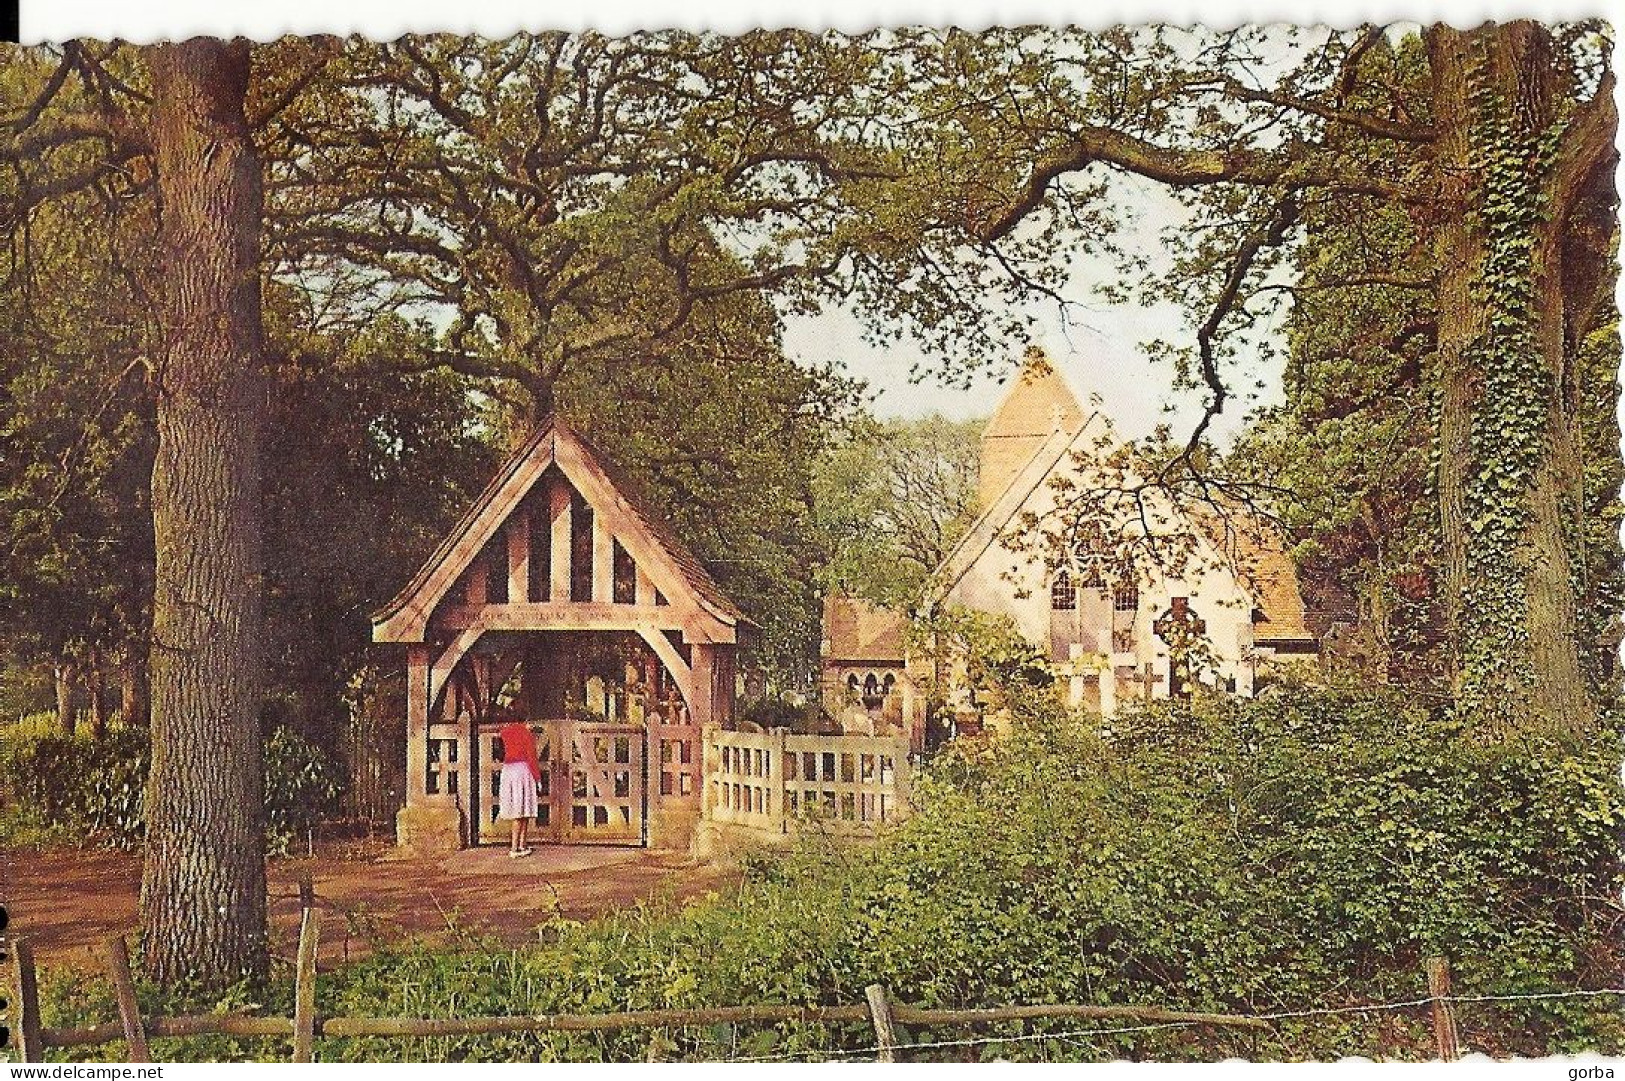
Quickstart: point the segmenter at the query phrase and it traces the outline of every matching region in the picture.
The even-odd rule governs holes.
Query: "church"
[[[1073,702],[1110,718],[1125,700],[1187,696],[1198,683],[1221,692],[1253,696],[1284,666],[1316,662],[1320,644],[1309,628],[1296,574],[1282,534],[1221,495],[1179,504],[1147,481],[1135,455],[1098,409],[1086,409],[1039,350],[1031,350],[981,436],[976,520],[933,575],[916,613],[968,610],[1006,617],[1027,640],[1042,650]],[[906,654],[908,614],[875,608],[851,597],[826,599],[822,643],[822,694],[826,707],[849,727],[904,728],[917,746],[925,741],[925,702],[917,687],[921,661]]]

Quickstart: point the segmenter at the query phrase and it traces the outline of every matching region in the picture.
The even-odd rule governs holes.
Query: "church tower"
[[[982,433],[978,495],[978,511],[986,512],[1056,431],[1076,432],[1084,422],[1084,413],[1067,384],[1040,347],[1033,345],[1026,350],[1022,368]]]

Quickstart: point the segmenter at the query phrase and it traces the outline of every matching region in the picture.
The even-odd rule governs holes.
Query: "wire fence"
[[[42,1026],[32,952],[27,939],[14,942],[11,989],[15,997],[15,1049],[26,1063],[43,1061],[46,1049],[97,1046],[124,1041],[130,1062],[151,1062],[150,1037],[214,1035],[291,1038],[293,1062],[313,1062],[316,1038],[371,1037],[400,1038],[680,1029],[719,1025],[826,1024],[869,1023],[875,1032],[874,1043],[854,1048],[812,1048],[775,1054],[732,1056],[732,1061],[762,1063],[815,1059],[896,1061],[899,1054],[1053,1042],[1075,1043],[1104,1037],[1199,1027],[1269,1034],[1279,1022],[1427,1008],[1432,1021],[1437,1058],[1449,1061],[1461,1056],[1455,1013],[1456,1005],[1505,1004],[1625,996],[1625,986],[1499,994],[1458,994],[1451,992],[1449,964],[1442,958],[1426,959],[1429,995],[1396,1001],[1246,1013],[1198,1012],[1153,1005],[1029,1004],[960,1009],[925,1008],[897,1001],[879,984],[865,988],[866,1002],[840,1005],[765,1005],[631,1011],[620,1013],[448,1018],[324,1017],[316,1011],[317,916],[313,897],[305,884],[295,976],[293,1017],[230,1015],[143,1017],[138,1005],[124,937],[109,938],[105,951],[120,1018],[80,1028],[49,1028]],[[896,1029],[970,1029],[983,1024],[1065,1021],[1136,1022],[1096,1027],[902,1041]]]
[[[1268,1024],[1278,1021],[1378,1012],[1455,1006],[1461,1004],[1504,1003],[1611,996],[1625,998],[1625,988],[1601,988],[1500,995],[1478,994],[1419,998],[1389,1002],[1232,1015],[1236,1021],[1256,1021]],[[934,1040],[914,1041],[896,1048],[907,1051],[978,1047],[1003,1044],[1051,1041],[1073,1042],[1095,1037],[1189,1028],[1203,1023],[1191,1020],[1174,1020],[1140,1025]],[[801,1060],[821,1056],[833,1058],[870,1058],[886,1049],[882,1044],[851,1049],[819,1049],[772,1055],[741,1057],[733,1061],[770,1063]],[[1459,1046],[1455,1053],[1447,1056],[1440,1048],[1440,1058],[1459,1058]]]

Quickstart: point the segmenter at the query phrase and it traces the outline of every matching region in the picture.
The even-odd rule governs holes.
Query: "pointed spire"
[[[1033,343],[1024,351],[1023,366],[983,431],[978,494],[981,510],[990,508],[1033,456],[1055,432],[1075,433],[1084,423],[1085,414],[1066,382],[1041,348]]]

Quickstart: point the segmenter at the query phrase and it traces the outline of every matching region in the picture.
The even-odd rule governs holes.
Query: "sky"
[[[1064,312],[1052,301],[1036,302],[1025,309],[1032,323],[1031,342],[1040,346],[1084,404],[1094,395],[1121,434],[1131,439],[1147,435],[1160,423],[1173,423],[1176,431],[1186,430],[1200,418],[1203,400],[1193,392],[1173,393],[1169,368],[1149,360],[1141,344],[1154,338],[1193,343],[1194,331],[1180,306],[1109,302],[1095,294],[1096,287],[1118,278],[1111,260],[1079,249],[1070,262],[1070,283],[1063,293],[1069,302]],[[851,310],[827,309],[816,317],[788,318],[784,344],[790,357],[809,363],[835,361],[870,385],[872,411],[881,418],[914,417],[937,413],[956,419],[989,416],[1021,361],[1026,342],[1016,341],[1002,354],[986,358],[981,376],[967,389],[930,377],[940,364],[906,340],[877,347],[862,340],[863,322]],[[1182,208],[1153,181],[1125,177],[1114,181],[1111,196],[1122,224],[1119,241],[1152,254],[1162,250],[1161,229],[1186,218]],[[1268,387],[1259,403],[1279,401],[1280,363],[1248,360],[1248,382],[1261,378]],[[1244,426],[1248,403],[1230,405],[1210,429],[1223,442]],[[1153,255],[1153,266],[1165,262]]]

